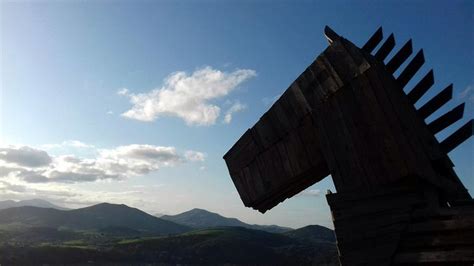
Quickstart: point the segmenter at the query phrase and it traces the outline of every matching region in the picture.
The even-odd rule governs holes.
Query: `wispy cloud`
[[[279,95],[276,95],[272,97],[264,97],[262,100],[262,101],[265,106],[269,106],[276,102],[281,96],[281,94],[277,94]]]
[[[123,113],[122,116],[132,119],[143,121],[153,121],[162,116],[173,116],[183,119],[187,125],[206,126],[215,124],[218,117],[219,117],[221,108],[211,101],[224,97],[237,88],[240,84],[249,79],[256,76],[256,71],[248,69],[239,69],[229,73],[214,69],[210,67],[205,67],[196,71],[189,75],[185,72],[175,72],[166,78],[162,87],[146,93],[135,94],[128,91],[128,89],[122,89],[117,92],[120,95],[128,97],[133,105],[131,109]]]
[[[184,155],[187,160],[193,162],[202,162],[204,161],[206,156],[204,153],[196,151],[195,151],[190,150],[186,151]]]
[[[83,158],[73,155],[69,155],[51,156],[45,151],[25,146],[20,147],[16,146],[0,147],[0,177],[9,177],[18,179],[28,183],[68,183],[91,182],[101,180],[121,180],[129,177],[143,175],[156,171],[163,167],[171,167],[187,161],[204,161],[205,157],[204,153],[196,151],[187,151],[183,154],[179,154],[174,147],[166,146],[158,146],[142,144],[131,144],[133,145],[120,146],[110,149],[97,149],[95,158]]]
[[[229,124],[231,121],[233,117],[233,114],[244,110],[247,108],[246,105],[242,104],[238,101],[237,100],[226,112],[223,121],[225,124]]]
[[[122,88],[118,90],[117,93],[119,95],[123,96],[127,96],[129,94],[129,90],[126,88]]]
[[[319,197],[321,195],[321,191],[318,189],[309,189],[305,190],[299,193],[297,196],[304,196],[315,197]]]
[[[41,147],[46,149],[59,148],[71,147],[76,148],[95,148],[94,145],[87,144],[83,142],[76,140],[69,140],[59,143],[49,144],[45,144],[41,145]]]
[[[458,94],[458,99],[462,100],[466,100],[472,103],[474,103],[474,87],[471,85],[469,85],[462,91]]]

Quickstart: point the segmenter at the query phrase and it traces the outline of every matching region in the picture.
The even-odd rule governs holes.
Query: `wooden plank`
[[[328,26],[326,25],[324,29],[324,33],[329,43],[331,44],[335,41],[341,37]]]
[[[415,86],[407,95],[407,96],[409,100],[413,105],[431,88],[434,83],[434,76],[432,68]]]
[[[291,125],[291,129],[294,129],[298,127],[299,125],[299,120],[294,118],[298,116],[297,112],[293,107],[291,103],[290,104],[289,99],[287,96],[283,96],[286,94],[287,95],[289,94],[288,90],[283,94],[278,101],[281,103],[282,110],[284,111],[286,115],[289,119],[288,121],[289,121]]]
[[[308,160],[308,156],[302,143],[297,132],[296,131],[290,133],[285,140],[285,145],[292,171],[295,176],[299,175],[306,171],[310,168],[310,164]]]
[[[453,87],[452,83],[444,89],[426,103],[421,107],[419,108],[417,112],[422,119],[426,119],[428,117],[437,110],[450,100],[452,99]]]
[[[248,167],[244,167],[239,173],[242,186],[244,190],[250,199],[250,201],[254,202],[258,197],[257,194],[257,188],[254,183],[251,176],[250,171]]]
[[[397,81],[401,87],[403,89],[406,85],[413,77],[422,66],[423,65],[425,61],[423,53],[423,50],[421,49],[410,62],[407,66],[398,77]]]
[[[352,144],[353,149],[349,156],[350,156],[350,160],[357,164],[361,168],[360,177],[355,173],[350,174],[352,179],[359,179],[359,185],[362,186],[364,191],[371,191],[375,189],[379,180],[383,178],[385,173],[382,169],[381,164],[373,164],[372,160],[378,157],[376,149],[379,147],[374,147],[371,142],[372,141],[369,130],[364,120],[364,115],[360,109],[360,108],[368,103],[355,102],[355,96],[352,91],[360,88],[352,88],[347,85],[348,88],[342,90],[338,93],[336,102],[337,108],[344,125],[347,127],[347,134],[344,140]]]
[[[250,197],[246,187],[244,185],[240,172],[238,173],[234,172],[230,172],[230,175],[233,182],[245,206],[248,207],[251,205],[252,201]]]
[[[320,87],[317,88],[321,89],[329,97],[321,102],[320,105],[314,107],[312,114],[320,136],[321,149],[324,157],[327,163],[334,181],[336,188],[340,188],[344,187],[344,182],[342,178],[350,174],[349,170],[342,167],[340,160],[341,156],[338,150],[339,147],[333,147],[333,143],[337,142],[337,136],[338,132],[333,132],[331,124],[333,114],[327,102],[332,98],[331,94],[339,89],[339,85],[327,69],[325,65],[322,61],[324,59],[320,56],[309,66]]]
[[[412,40],[410,39],[392,58],[386,65],[386,70],[391,74],[393,74],[404,62],[411,54],[412,52]]]
[[[436,119],[427,125],[430,131],[434,134],[436,134],[453,124],[459,120],[463,117],[465,103],[462,103],[446,113]]]
[[[364,193],[357,192],[351,193],[345,193],[342,195],[338,193],[331,193],[326,195],[327,200],[329,205],[344,204],[350,204],[348,205],[356,204],[364,201],[369,202],[387,199],[392,198],[406,197],[408,195],[417,195],[418,190],[413,187],[406,188],[402,186],[391,186],[382,188],[376,191]]]
[[[299,123],[308,113],[309,113],[311,109],[308,104],[297,83],[295,81],[289,88],[287,91],[289,92],[288,96],[288,100],[293,109],[295,110],[297,115],[292,119],[297,119]]]
[[[377,30],[369,39],[363,46],[362,49],[368,53],[371,53],[378,44],[382,41],[383,37],[383,32],[382,27],[379,27]]]
[[[409,175],[408,167],[402,151],[403,146],[397,141],[395,132],[390,127],[389,121],[387,121],[387,115],[384,107],[380,105],[374,93],[379,88],[373,88],[365,75],[361,75],[359,78],[354,80],[353,82],[357,89],[354,89],[355,99],[359,101],[359,105],[363,107],[363,115],[366,119],[366,127],[367,135],[361,137],[367,142],[367,149],[371,148],[372,152],[372,156],[366,158],[369,166],[376,160],[382,161],[378,166],[373,165],[374,170],[377,169],[377,176],[374,182],[379,184],[379,185],[394,181]],[[398,140],[400,143],[402,140]]]
[[[448,158],[445,153],[441,151],[438,141],[428,129],[424,121],[414,113],[416,112],[414,107],[408,100],[405,94],[399,89],[397,89],[398,85],[392,76],[385,73],[379,67],[377,73],[380,78],[381,78],[385,85],[384,87],[386,92],[393,104],[393,112],[398,115],[399,119],[404,131],[410,132],[407,138],[408,141],[416,140],[416,142],[421,143],[424,150],[424,152],[431,161],[439,160],[443,160],[443,164],[453,166],[452,162]],[[415,151],[420,150],[418,144],[414,144]],[[426,174],[427,172],[421,172]]]
[[[474,129],[474,119],[471,119],[465,124],[444,140],[440,144],[443,151],[447,153],[448,153],[454,149],[466,140],[472,136],[473,136],[474,132],[473,127]]]
[[[328,97],[328,93],[320,86],[315,76],[312,72],[310,68],[307,68],[300,76],[296,81],[298,84],[301,91],[307,102],[310,109],[314,108],[322,102]]]
[[[465,217],[463,218],[454,219],[446,220],[431,220],[424,222],[420,222],[411,224],[408,228],[407,233],[430,233],[437,231],[444,231],[467,230],[474,230],[474,217]]]
[[[322,60],[321,54],[310,66],[310,69],[321,87],[322,93],[328,95],[326,98],[329,98],[331,94],[339,89],[339,85],[338,84],[331,75],[329,71],[322,62],[323,58]],[[325,101],[320,101],[323,102]]]
[[[272,126],[275,130],[275,134],[278,138],[279,139],[283,138],[292,128],[290,120],[291,118],[287,117],[287,115],[283,108],[283,107],[280,101],[276,101],[268,111],[267,113],[270,120],[270,122]]]
[[[252,135],[251,130],[247,130],[245,134],[239,140],[229,152],[225,155],[225,159],[229,172],[238,172],[256,158],[260,151],[260,149]]]
[[[425,249],[433,247],[437,248],[442,247],[447,247],[454,246],[454,248],[459,247],[465,245],[469,245],[474,246],[474,231],[461,231],[459,232],[451,232],[447,234],[441,234],[415,235],[404,237],[402,243],[401,241],[400,247],[402,250],[419,249]]]
[[[396,247],[399,241],[400,237],[401,230],[400,229],[396,230],[391,231],[393,232],[388,232],[374,236],[354,239],[350,241],[342,242],[338,242],[340,248],[343,252],[344,256],[352,253],[359,253],[367,256],[367,249],[372,249],[379,246],[390,243]],[[394,253],[395,250],[391,251]]]
[[[421,156],[420,152],[415,148],[418,144],[411,134],[411,131],[402,120],[399,113],[400,106],[393,103],[391,97],[386,93],[387,89],[383,88],[388,85],[381,80],[376,69],[374,68],[366,71],[367,78],[371,85],[371,91],[374,95],[377,101],[382,107],[382,113],[386,121],[389,125],[389,130],[391,130],[395,137],[396,145],[399,149],[399,152],[402,157],[407,168],[407,172],[406,176],[416,175],[420,172],[420,168],[422,169],[426,168],[425,165],[421,165],[417,162],[419,160],[417,156]],[[368,95],[371,92],[367,91]]]
[[[434,217],[438,219],[443,219],[461,217],[474,216],[474,207],[468,206],[463,206],[461,207],[440,208],[434,212],[431,210],[415,210],[412,214],[415,220],[416,219],[428,219]],[[450,203],[452,206],[451,202]]]
[[[279,139],[278,134],[276,134],[276,129],[274,128],[270,119],[270,115],[267,113],[265,113],[254,126],[255,132],[260,140],[264,149],[268,148],[272,145]]]
[[[395,207],[412,205],[422,203],[424,200],[421,195],[410,193],[406,194],[395,194],[379,196],[374,196],[370,198],[366,198],[359,200],[354,200],[346,199],[346,194],[339,196],[339,199],[335,200],[334,198],[327,197],[328,203],[333,211],[337,211],[343,214],[345,210],[350,209],[355,206],[369,206],[368,212],[372,211],[376,212],[385,210],[383,208],[384,204],[387,205],[387,210],[390,209],[389,205],[393,203]],[[372,210],[370,208],[373,204],[374,206]],[[360,192],[358,194],[366,194]],[[401,204],[403,205],[396,205]]]
[[[237,140],[237,141],[229,150],[223,157],[225,160],[230,159],[231,159],[236,156],[241,149],[246,146],[249,142],[253,141],[252,138],[252,136],[249,129]]]
[[[386,265],[390,265],[390,259],[396,251],[397,243],[396,242],[392,243],[385,243],[372,247],[368,248],[364,250],[360,250],[349,252],[344,253],[342,259],[341,258],[342,265]],[[378,262],[375,264],[370,264],[375,262],[376,260]],[[384,261],[381,264],[380,260]]]
[[[258,165],[258,160],[254,160],[248,166],[252,180],[254,180],[254,184],[257,184],[256,188],[257,192],[257,195],[260,196],[265,194],[272,188],[272,184],[276,183],[271,181],[273,181],[271,176],[265,176],[261,175]]]
[[[336,153],[337,159],[342,167],[346,168],[347,174],[343,176],[345,184],[345,188],[337,188],[338,192],[364,188],[367,190],[366,186],[364,186],[364,181],[367,176],[366,172],[358,160],[357,161],[358,156],[356,144],[351,141],[352,137],[351,136],[352,133],[349,128],[349,125],[345,123],[344,116],[337,101],[339,96],[336,95],[328,100],[331,116],[330,124],[325,125],[331,130],[331,134],[334,135],[334,140],[331,144],[331,147],[337,151]],[[338,94],[343,93],[342,89]]]
[[[358,103],[361,113],[353,117],[362,117],[366,119],[354,124],[361,126],[363,124],[361,131],[365,131],[370,134],[358,137],[363,140],[376,149],[380,152],[383,147],[382,153],[377,153],[377,150],[372,150],[372,155],[378,157],[369,159],[370,163],[375,159],[382,158],[386,169],[386,173],[382,174],[378,171],[378,178],[382,180],[382,177],[392,181],[394,176],[402,177],[407,175],[407,168],[405,165],[403,156],[400,155],[399,146],[393,137],[394,133],[389,127],[386,118],[383,117],[384,113],[382,106],[379,104],[372,91],[378,88],[373,88],[365,75],[360,75],[352,81],[352,91],[354,94],[354,98]],[[371,66],[362,55],[350,42],[346,42],[345,46],[354,61],[365,61],[364,65]],[[398,170],[402,173],[397,173]]]
[[[345,48],[354,61],[357,66],[359,66],[359,73],[363,73],[368,69],[370,68],[370,64],[368,62],[362,54],[361,50],[354,45],[354,44],[347,40],[343,39],[340,40],[343,44]]]
[[[344,208],[336,209],[331,206],[331,210],[334,218],[336,223],[338,220],[341,224],[345,220],[349,221],[354,219],[354,217],[368,215],[377,213],[381,215],[385,213],[394,212],[397,210],[406,210],[412,208],[412,206],[423,203],[423,201],[418,197],[407,197],[403,198],[394,200],[386,200],[379,202],[360,204],[354,205],[353,208],[348,207]]]
[[[336,218],[334,222],[334,227],[338,230],[338,234],[344,232],[348,234],[353,234],[354,232],[369,231],[377,231],[378,228],[382,228],[393,225],[393,224],[404,223],[408,224],[410,220],[410,207],[398,207],[393,209],[382,211],[384,212],[361,213],[360,216],[348,217],[342,219]]]
[[[308,94],[313,96],[308,98],[312,99],[311,106],[313,109],[323,103],[329,98],[332,93],[331,86],[337,86],[332,79],[328,80],[330,77],[328,72],[315,60],[308,68],[308,77],[311,73],[311,78],[312,82],[310,86],[315,89],[312,91],[302,90],[302,91],[306,98]]]
[[[280,190],[284,186],[288,185],[288,181],[293,175],[290,169],[284,167],[284,163],[278,152],[278,148],[276,144],[270,148],[260,155],[257,159],[257,164],[260,174],[262,181],[267,189],[266,192],[269,193]],[[269,196],[262,194],[260,199]]]
[[[321,146],[318,132],[316,128],[313,124],[312,116],[308,115],[302,122],[301,126],[297,131],[303,146],[304,146],[307,154],[309,162],[314,169],[313,174],[321,179],[329,175],[330,173],[326,162],[324,158],[321,150]]]
[[[317,109],[312,112],[312,117],[317,127],[321,150],[323,156],[326,162],[336,188],[344,186],[343,179],[341,178],[343,170],[336,159],[336,152],[332,148],[330,143],[331,139],[329,135],[324,126],[326,119],[323,115],[318,115],[318,113],[322,113],[321,110],[326,110],[320,105]]]
[[[298,175],[294,172],[291,166],[291,164],[288,152],[285,145],[285,140],[279,141],[272,151],[274,158],[279,158],[279,160],[274,160],[272,165],[276,165],[272,167],[277,171],[278,171],[282,178],[286,181],[285,186],[293,179]]]
[[[379,152],[380,148],[380,143],[374,143],[373,141],[381,136],[373,134],[367,124],[370,118],[366,118],[370,115],[365,107],[369,103],[366,97],[359,97],[357,104],[355,101],[355,93],[364,89],[359,83],[355,83],[354,75],[361,75],[355,70],[351,70],[340,75],[346,75],[342,79],[346,81],[346,86],[340,90],[341,92],[337,94],[338,100],[338,106],[342,113],[342,118],[351,133],[346,138],[354,144],[354,152],[352,160],[357,161],[365,173],[364,176],[359,177],[367,190],[375,187],[378,183],[383,182],[383,178],[387,176],[393,175],[393,166],[384,159],[387,157],[385,152]],[[349,52],[341,45],[340,50],[327,56],[337,72],[341,72],[335,65],[356,65]],[[373,160],[379,160],[382,159],[382,164],[373,164]],[[337,46],[339,41],[332,45]],[[386,170],[382,170],[384,164]],[[399,169],[398,164],[395,169]],[[380,110],[375,111],[380,113]]]
[[[349,232],[345,234],[338,233],[338,228],[336,228],[336,235],[337,241],[341,243],[360,241],[367,239],[375,238],[384,239],[383,237],[387,235],[400,234],[408,225],[404,222],[400,223],[395,223],[382,228],[375,230],[362,230]]]
[[[323,54],[323,56],[328,60],[323,62],[330,64],[330,66],[341,80],[342,84],[346,84],[350,82],[353,78],[360,74],[359,70],[359,66],[355,64],[354,60],[352,59],[347,51],[341,41],[335,41],[331,46],[327,48]]]
[[[328,75],[328,79],[324,82],[329,81],[328,85],[328,90],[332,93],[334,93],[338,91],[344,84],[344,83],[341,78],[332,66],[328,59],[325,57],[324,53],[317,58],[316,62],[320,68],[324,69],[327,73]],[[324,87],[325,84],[320,82]],[[319,81],[319,76],[317,76],[317,77]]]
[[[402,90],[399,89],[398,85],[391,75],[383,72],[376,68],[378,77],[381,79],[384,85],[383,87],[385,92],[392,103],[392,107],[393,113],[397,115],[400,124],[406,134],[405,139],[410,143],[411,149],[415,156],[413,159],[417,166],[417,175],[440,186],[438,174],[434,172],[432,165],[431,160],[446,160],[447,158],[444,153],[440,150],[438,142],[427,128],[423,121],[414,114],[414,108],[407,100]]]
[[[391,52],[395,45],[395,40],[393,32],[386,40],[378,51],[376,52],[375,57],[376,58],[380,61],[383,62],[390,52]]]
[[[472,252],[472,247],[468,247],[467,249],[434,251],[410,252],[405,252],[399,253],[394,256],[393,262],[397,264],[401,264],[412,265],[416,263],[446,263],[452,263],[452,265],[469,265],[474,263],[474,252]]]

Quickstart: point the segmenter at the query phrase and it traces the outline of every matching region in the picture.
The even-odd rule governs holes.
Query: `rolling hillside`
[[[53,209],[25,206],[0,210],[0,224],[4,225],[13,224],[19,224],[28,226],[41,227],[64,228],[75,230],[97,230],[105,228],[114,227],[120,228],[121,227],[163,235],[180,233],[190,231],[189,227],[181,225],[155,217],[135,208],[131,208],[125,205],[120,205],[104,203],[84,208],[66,211]]]
[[[61,207],[51,203],[45,200],[39,199],[31,199],[29,200],[16,201],[10,200],[0,201],[0,210],[9,208],[18,207],[28,206],[44,208],[51,208],[61,210],[67,210],[67,208]]]
[[[294,239],[297,239],[301,241],[306,241],[316,243],[320,242],[324,242],[335,243],[336,241],[335,235],[334,231],[330,229],[323,226],[317,225],[310,225],[294,230],[283,233],[284,235]]]
[[[67,211],[48,208],[25,206],[0,210],[0,265],[72,264],[145,264],[155,263],[172,264],[221,264],[308,265],[337,265],[337,253],[333,230],[319,226],[310,226],[281,233],[272,233],[261,230],[256,230],[245,227],[269,228],[265,226],[249,225],[236,219],[228,218],[203,210],[196,209],[176,217],[175,221],[189,224],[195,227],[207,227],[203,229],[193,229],[189,226],[184,225],[152,216],[140,210],[123,205],[103,203],[89,207]],[[288,229],[274,226],[281,231]]]

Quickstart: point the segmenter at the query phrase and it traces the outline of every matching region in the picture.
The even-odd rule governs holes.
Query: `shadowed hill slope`
[[[104,203],[79,209],[65,211],[61,210],[33,207],[27,206],[0,210],[0,224],[20,224],[28,226],[34,226],[88,230],[96,230],[108,227],[122,227],[159,234],[173,234],[185,232],[190,230],[188,226],[181,225],[155,217],[135,208],[131,208],[125,205],[120,205]]]

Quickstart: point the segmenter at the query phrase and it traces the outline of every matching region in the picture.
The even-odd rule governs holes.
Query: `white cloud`
[[[187,160],[192,162],[196,162],[200,161],[201,162],[205,160],[206,155],[204,153],[196,151],[195,151],[190,150],[186,151],[184,155]]]
[[[237,101],[227,110],[225,115],[223,121],[225,124],[229,124],[231,122],[233,114],[237,112],[239,112],[245,109],[246,109],[246,105],[242,104],[241,103]]]
[[[67,183],[90,182],[100,180],[121,180],[133,176],[144,175],[158,170],[162,167],[170,167],[186,161],[203,161],[205,156],[202,152],[192,151],[186,151],[183,156],[179,154],[174,147],[132,144],[132,145],[121,146],[110,149],[98,149],[94,158],[81,158],[74,155],[64,155],[52,157],[44,151],[35,149],[28,147],[20,147],[10,146],[7,148],[0,148],[0,177],[6,177],[15,178],[30,183]],[[76,143],[76,145],[83,146],[82,144]]]
[[[111,115],[113,115],[115,113],[111,110],[109,110],[109,112],[108,110],[106,114]]]
[[[281,96],[281,94],[278,94],[278,95],[271,97],[265,97],[262,99],[262,103],[263,102],[265,106],[269,106],[274,104]]]
[[[187,125],[195,125],[200,126],[213,125],[220,114],[220,107],[211,101],[227,95],[243,82],[251,78],[256,76],[256,71],[248,69],[239,69],[231,73],[223,72],[209,67],[205,67],[197,70],[190,75],[185,72],[175,72],[166,78],[162,87],[146,93],[135,94],[129,93],[127,89],[122,89],[117,93],[128,97],[133,105],[131,109],[121,114],[125,117],[142,121],[153,121],[159,117],[164,115],[177,117],[183,119]]]
[[[318,189],[309,189],[305,190],[299,193],[298,196],[304,196],[315,197],[319,197],[321,195],[321,191]]]
[[[121,88],[123,89],[119,89],[117,92],[118,95],[125,96],[129,94],[129,90],[126,88]]]
[[[64,141],[61,143],[49,144],[45,144],[41,145],[41,147],[46,149],[59,148],[71,147],[76,148],[95,148],[94,145],[89,145],[77,140],[66,140],[68,141]]]
[[[16,164],[17,166],[34,167],[39,167],[47,165],[51,162],[51,157],[44,151],[25,146],[19,147],[8,146],[6,147],[0,147],[0,159],[8,163]]]
[[[461,100],[467,100],[471,102],[474,102],[474,87],[470,85],[463,90],[463,91],[458,94],[458,98]]]

